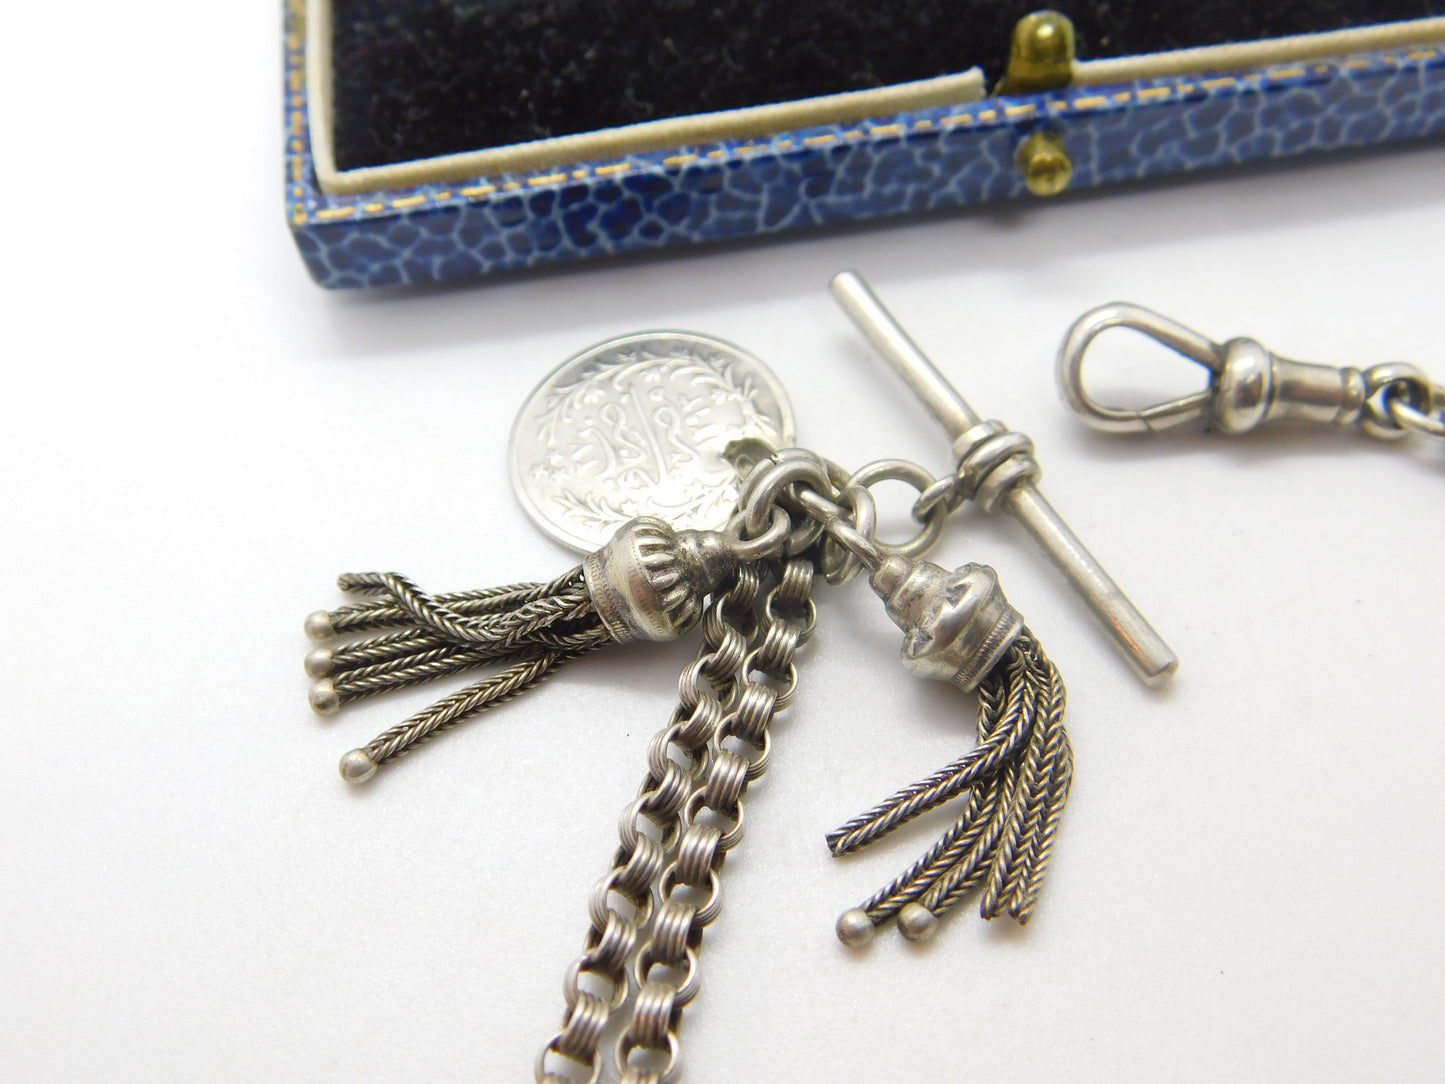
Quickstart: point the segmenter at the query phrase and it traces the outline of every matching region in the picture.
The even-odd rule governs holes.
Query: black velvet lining
[[[338,169],[374,166],[670,117],[875,87],[983,67],[991,81],[1001,74],[1014,21],[1041,6],[1040,0],[912,0],[906,6],[882,0],[333,0],[335,145]],[[1280,4],[1249,0],[1103,0],[1090,5],[1057,3],[1075,22],[1081,58],[1097,58],[1335,29],[1445,13],[1445,0],[1294,0]]]

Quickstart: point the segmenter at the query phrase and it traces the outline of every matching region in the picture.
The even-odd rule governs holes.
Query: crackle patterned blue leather
[[[1243,75],[1155,79],[1116,86],[1079,88],[923,110],[855,123],[629,156],[624,160],[573,164],[556,170],[364,195],[328,196],[315,189],[307,134],[299,5],[288,5],[288,212],[298,247],[314,279],[327,288],[354,288],[442,280],[660,247],[770,234],[802,227],[919,212],[1029,195],[1013,159],[1016,148],[1034,130],[1045,125],[1062,136],[1074,166],[1072,190],[1269,159],[1445,134],[1445,48],[1421,48],[1262,69]]]

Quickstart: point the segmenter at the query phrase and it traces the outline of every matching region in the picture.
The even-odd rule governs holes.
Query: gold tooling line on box
[[[1383,56],[1377,60],[1355,59],[1204,79],[1047,102],[1046,111],[1051,120],[1087,114],[1112,106],[1153,105],[1183,100],[1196,93],[1250,92],[1301,78],[1311,71],[1322,76],[1338,71],[1356,71],[1377,64],[1396,67],[1445,57],[1445,48],[1436,47]],[[372,198],[363,202],[333,203],[325,196],[311,206],[298,199],[291,206],[291,218],[294,224],[321,223],[465,201],[483,202],[495,194],[598,178],[612,178],[657,167],[654,160],[626,159],[600,165],[542,173],[519,180],[443,188],[434,192],[415,192],[382,201]],[[1001,122],[1000,108],[960,111],[936,120],[931,118],[872,126],[862,125],[839,134],[827,133],[798,140],[786,137],[700,152],[690,152],[661,159],[662,167],[675,171],[698,161],[746,158],[803,147],[823,147],[846,141],[902,139],[913,133],[962,127],[984,128]],[[306,0],[286,0],[294,30],[286,37],[287,85],[295,89],[304,83]],[[303,171],[308,105],[303,95],[289,98],[288,133],[289,176],[299,181]],[[1001,106],[1002,120],[1013,121],[1040,115],[1036,103]],[[1445,25],[1445,18],[1419,21]],[[318,131],[312,128],[313,158]]]

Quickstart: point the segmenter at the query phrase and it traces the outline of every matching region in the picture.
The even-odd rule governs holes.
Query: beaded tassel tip
[[[914,672],[951,682],[966,690],[976,688],[980,704],[977,744],[973,750],[938,772],[906,788],[826,837],[835,857],[859,850],[922,814],[966,793],[968,798],[956,823],[908,870],[837,922],[840,941],[855,948],[870,941],[877,926],[895,916],[902,936],[917,941],[932,937],[942,916],[973,889],[982,887],[980,911],[986,919],[1005,913],[1025,923],[1036,902],[1072,776],[1072,754],[1063,723],[1065,692],[1060,675],[999,590],[993,570],[971,564],[951,573],[934,565],[889,558],[874,571],[871,584],[887,600],[889,615],[905,630],[904,663]]]
[[[721,536],[708,532],[674,531],[662,521],[643,517],[624,525],[607,545],[555,580],[431,596],[397,573],[348,574],[337,581],[342,592],[370,596],[368,601],[309,615],[303,626],[307,635],[318,642],[379,632],[314,650],[305,657],[304,670],[314,681],[307,698],[316,713],[329,716],[354,700],[489,666],[492,672],[391,728],[341,758],[340,773],[347,782],[360,783],[372,777],[379,767],[442,731],[518,695],[542,681],[564,663],[614,641],[671,639],[697,622],[704,596],[734,566]]]
[[[341,591],[376,596],[373,600],[309,616],[304,630],[317,640],[364,632],[382,632],[308,653],[303,669],[316,680],[307,697],[314,711],[329,716],[351,701],[492,665],[498,669],[408,718],[342,758],[339,770],[348,783],[368,780],[379,767],[436,734],[532,687],[569,659],[588,653],[611,639],[592,605],[579,566],[548,583],[529,583],[432,597],[395,572],[341,576],[338,582]]]

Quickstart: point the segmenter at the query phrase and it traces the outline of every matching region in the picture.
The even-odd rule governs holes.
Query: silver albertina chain
[[[721,908],[720,868],[725,855],[742,839],[742,798],[748,784],[766,772],[770,745],[769,724],[790,700],[796,681],[794,655],[812,631],[815,613],[810,597],[813,572],[811,561],[794,559],[783,564],[781,576],[764,601],[765,626],[760,627],[755,610],[760,588],[759,565],[741,565],[728,589],[714,597],[703,619],[703,645],[679,680],[679,706],[649,746],[647,773],[637,798],[623,812],[614,866],[592,892],[583,954],[568,971],[563,987],[567,1005],[562,1026],[539,1054],[535,1079],[552,1084],[578,1079],[555,1071],[561,1058],[583,1068],[589,1081],[599,1080],[603,1061],[601,1044],[610,1016],[632,1000],[631,1016],[617,1040],[615,1061],[624,1084],[656,1084],[680,1079],[678,1028],[682,1012],[698,991],[698,950],[704,928],[717,918]],[[650,1057],[666,1060],[663,1069],[648,1069],[633,1063]]]

